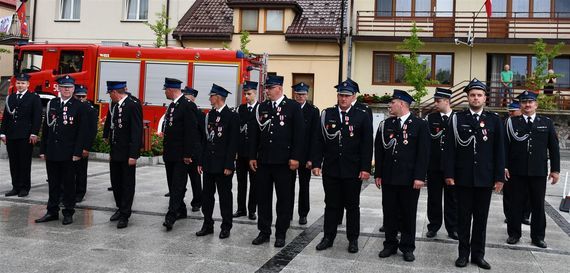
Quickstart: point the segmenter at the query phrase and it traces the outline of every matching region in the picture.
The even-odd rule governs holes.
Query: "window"
[[[251,32],[258,32],[258,27],[259,23],[258,18],[259,17],[258,10],[241,10],[241,28],[242,32],[243,30]]]
[[[436,5],[438,11],[442,11],[442,16],[451,16],[453,11],[453,0],[438,0],[434,1],[430,0],[375,0],[376,16],[401,16],[408,17],[406,16],[427,17],[432,15],[432,11],[436,10]]]
[[[266,27],[265,31],[270,32],[283,32],[283,10],[267,10],[266,13]]]
[[[81,1],[79,0],[61,0],[60,3],[60,18],[58,19],[65,20],[79,20],[80,18],[80,6]]]
[[[376,85],[399,84],[403,84],[405,71],[404,66],[398,62],[397,63],[395,56],[399,53],[377,52],[373,52],[373,79],[372,84]],[[444,85],[449,86],[453,84],[453,55],[446,53],[422,53],[417,55],[420,62],[426,61],[425,62],[430,71],[427,78],[439,81],[439,85]],[[400,54],[405,56],[408,54]]]
[[[512,17],[516,18],[520,18],[521,17],[525,18],[529,16],[529,0],[512,0],[512,13],[513,11]]]
[[[536,57],[529,55],[489,54],[487,59],[488,67],[487,78],[491,83],[491,88],[500,88],[500,73],[504,70],[504,66],[508,64],[513,74],[513,86],[516,88],[524,88],[526,80],[532,73],[536,65]],[[553,67],[550,63],[548,66]]]
[[[551,0],[534,0],[533,7],[533,17],[550,17],[551,5]]]
[[[148,18],[148,0],[126,0],[126,19],[129,20],[147,20]]]
[[[507,15],[507,1],[509,0],[495,0],[493,1],[492,2],[492,17],[506,17]]]
[[[563,74],[557,78],[556,83],[559,87],[564,88],[570,88],[570,56],[566,55],[567,56],[562,56],[558,57],[553,60],[553,66],[552,68],[556,74]]]
[[[301,82],[303,82],[309,85],[309,91],[307,96],[307,100],[311,103],[315,102],[314,101],[314,92],[315,88],[314,83],[314,74],[310,73],[293,73],[292,76],[293,81],[293,85],[295,85]]]
[[[436,5],[434,9],[437,13],[436,12],[436,16],[441,17],[451,17],[453,16],[454,4],[454,0],[436,0]]]
[[[22,58],[17,60],[15,66],[16,72],[21,73],[31,73],[41,71],[42,67],[43,56],[41,51],[24,51],[22,54]]]
[[[556,11],[555,17],[562,17],[566,18],[570,17],[570,1],[566,0],[554,0],[554,6],[553,10]]]
[[[58,74],[66,74],[77,73],[82,71],[82,67],[84,56],[84,51],[62,51],[60,57]]]

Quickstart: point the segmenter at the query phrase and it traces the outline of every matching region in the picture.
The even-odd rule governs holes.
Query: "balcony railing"
[[[420,12],[421,16],[410,16],[411,12],[404,12],[398,11],[396,15],[408,15],[406,16],[382,16],[388,13],[377,11],[358,11],[356,21],[356,36],[410,37],[410,30],[414,21],[420,30],[417,34],[421,37],[446,38],[457,38],[466,37],[468,32],[472,32],[475,38],[512,39],[532,38],[555,39],[570,39],[570,12],[532,13],[533,17],[529,17],[530,13],[526,12],[493,13],[493,17],[488,18],[484,11],[476,17],[476,12]]]
[[[21,30],[21,23],[19,19],[18,18],[17,14],[14,14],[12,19],[11,24],[7,33],[3,33],[0,37],[0,44],[14,44],[14,41],[21,40],[28,40],[28,36],[26,35],[22,35]]]

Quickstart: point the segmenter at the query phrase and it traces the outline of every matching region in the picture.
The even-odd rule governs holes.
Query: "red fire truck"
[[[16,46],[14,52],[14,73],[30,73],[30,90],[37,92],[45,103],[52,98],[58,96],[56,79],[67,73],[76,79],[76,83],[86,86],[88,90],[88,100],[92,101],[100,110],[100,117],[104,117],[108,109],[109,97],[106,93],[106,81],[113,80],[127,81],[127,89],[133,96],[138,97],[143,105],[144,119],[150,121],[150,126],[156,129],[169,101],[165,97],[163,89],[164,77],[180,78],[184,84],[201,91],[195,103],[201,108],[210,108],[208,94],[213,82],[224,87],[232,93],[227,100],[228,107],[236,107],[243,101],[240,86],[245,80],[260,81],[264,79],[266,56],[246,56],[243,52],[223,49],[169,48],[150,48],[130,46],[108,46],[92,44],[31,44]],[[10,93],[15,92],[14,85],[15,79],[11,78]]]

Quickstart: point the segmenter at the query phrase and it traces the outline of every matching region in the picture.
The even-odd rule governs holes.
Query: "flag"
[[[17,15],[20,22],[20,36],[28,36],[28,29],[26,19],[26,4],[25,6],[26,1],[22,1],[21,5],[18,7],[17,11]]]
[[[487,12],[487,17],[491,17],[492,15],[492,0],[486,0],[485,4],[486,14]]]

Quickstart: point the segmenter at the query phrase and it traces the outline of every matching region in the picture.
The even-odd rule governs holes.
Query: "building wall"
[[[34,6],[34,2],[37,1],[37,8],[35,28],[35,42],[64,43],[99,43],[103,41],[128,42],[132,44],[138,44],[152,46],[155,40],[154,33],[141,21],[125,21],[125,0],[81,0],[80,19],[77,21],[59,21],[59,6],[60,0],[32,0],[27,2],[31,10]],[[193,0],[170,0],[169,26],[173,29],[194,2]],[[148,0],[148,22],[154,24],[157,18],[155,14],[161,11],[162,5],[166,5],[167,0]],[[178,46],[177,42],[169,35],[169,46]],[[30,29],[34,22],[30,22]]]
[[[13,54],[11,53],[1,53],[0,56],[0,77],[3,76],[11,76],[13,73],[13,57],[12,59]],[[2,5],[0,5],[0,17],[10,16],[14,14],[15,13],[15,9],[8,8]],[[0,47],[6,49],[11,51],[9,52],[13,52],[13,46],[0,46]]]
[[[338,47],[335,43],[303,42],[286,42],[284,35],[258,35],[252,34],[250,37],[251,41],[248,45],[248,51],[255,53],[268,53],[268,72],[274,72],[284,77],[284,93],[291,98],[291,88],[293,77],[293,73],[310,73],[314,74],[314,104],[321,109],[336,104],[335,86],[338,78]],[[183,46],[187,47],[210,48],[218,48],[222,47],[222,42],[216,41],[185,41]],[[229,44],[231,49],[239,49],[239,34],[235,34]]]

